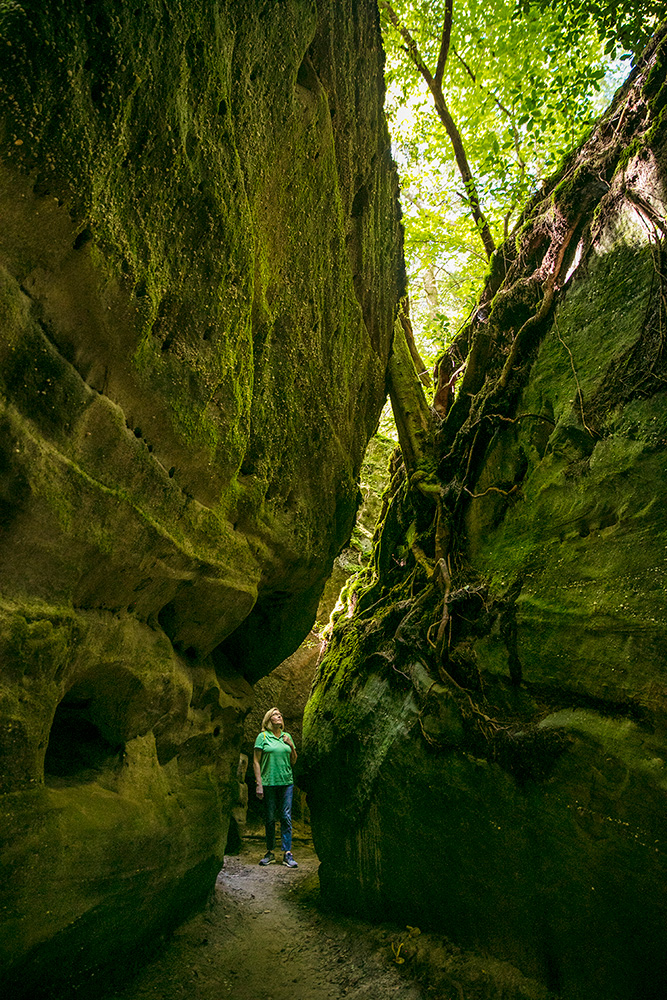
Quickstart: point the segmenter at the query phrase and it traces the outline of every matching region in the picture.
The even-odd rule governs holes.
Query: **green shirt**
[[[263,785],[267,786],[288,785],[293,784],[293,774],[290,761],[291,747],[283,741],[282,736],[289,736],[289,734],[283,731],[281,737],[277,737],[267,730],[262,730],[257,737],[254,747],[262,751],[260,770]]]

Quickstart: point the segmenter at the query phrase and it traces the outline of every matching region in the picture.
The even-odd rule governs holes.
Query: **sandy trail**
[[[262,868],[257,863],[265,848],[259,841],[245,844],[240,855],[226,858],[212,899],[206,910],[182,925],[161,954],[151,961],[125,989],[107,996],[104,1000],[275,1000],[276,996],[291,1000],[423,1000],[419,987],[403,978],[392,961],[391,950],[365,923],[324,913],[317,906],[317,858],[310,844],[297,843],[293,849],[300,866],[294,871],[277,864]]]

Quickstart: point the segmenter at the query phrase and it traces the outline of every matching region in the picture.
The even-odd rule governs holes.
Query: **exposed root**
[[[571,349],[564,341],[559,331],[556,319],[554,318],[554,330],[559,341],[568,353],[573,374],[576,383],[582,421],[583,425],[592,438],[598,437],[587,423],[585,417],[583,395],[575,366]]]
[[[473,700],[469,692],[457,682],[453,676],[441,665],[438,669],[441,681],[453,685],[466,699],[472,715],[490,729],[492,734],[504,731],[508,731],[510,727],[501,723],[484,712],[479,707]],[[428,743],[433,746],[440,747],[438,741],[429,736],[424,729],[421,716],[426,707],[430,693],[437,682],[434,681],[426,693],[423,707],[418,718],[421,732]],[[484,735],[488,740],[488,733],[482,728]]]
[[[488,487],[483,493],[473,493],[464,485],[463,490],[472,498],[480,498],[485,496],[491,492],[495,492],[505,496],[509,496],[515,492],[518,488],[516,484],[508,491],[503,490],[498,487],[492,486]]]
[[[470,599],[479,581],[468,561],[464,517],[473,500],[496,494],[499,517],[521,493],[523,479],[534,458],[523,449],[507,479],[491,475],[486,459],[496,436],[524,421],[536,422],[522,428],[540,453],[557,421],[547,401],[544,412],[517,412],[542,337],[551,330],[568,356],[577,393],[575,412],[589,437],[595,441],[611,402],[663,389],[667,367],[667,282],[664,263],[667,227],[654,196],[628,190],[621,175],[627,105],[618,105],[581,151],[571,156],[560,176],[552,179],[527,207],[513,236],[493,258],[489,280],[468,322],[438,362],[433,408],[425,406],[419,382],[420,363],[413,364],[402,331],[395,343],[395,358],[406,362],[392,375],[394,396],[406,405],[401,437],[408,489],[393,487],[390,512],[383,508],[383,545],[376,539],[378,583],[367,599],[371,602],[383,588],[386,602],[398,605],[408,596],[410,608],[393,635],[403,648],[416,647],[431,665],[431,674],[446,686],[466,721],[466,740],[479,749],[484,737],[491,745],[481,751],[501,755],[503,743],[520,742],[521,734],[492,716],[525,712],[517,638],[516,593],[511,589],[486,600],[484,591],[478,593],[483,606]],[[643,335],[622,357],[612,359],[607,377],[586,401],[573,352],[561,333],[553,313],[566,282],[587,260],[606,225],[625,199],[633,205],[652,239],[655,276],[648,296]],[[474,644],[489,635],[499,650],[498,631],[507,651],[508,676],[500,680],[495,672],[485,694]],[[430,745],[438,746],[437,733],[427,733],[420,717],[421,734]],[[542,409],[531,392],[522,406]],[[515,455],[526,443],[505,441]],[[411,551],[414,562],[405,568],[405,549]],[[376,604],[361,613],[373,615]],[[635,100],[636,115],[645,113]],[[484,480],[498,483],[483,488]],[[389,4],[380,5],[389,16]]]
[[[631,201],[642,217],[650,222],[655,230],[659,229],[662,233],[663,237],[667,238],[667,226],[647,200],[630,188],[625,188],[626,197]]]
[[[484,414],[481,419],[496,419],[506,423],[513,424],[525,418],[532,418],[545,421],[555,427],[555,421],[550,417],[544,414],[540,414],[527,412],[513,417],[508,417],[498,413]]]
[[[553,268],[543,284],[543,299],[537,312],[526,320],[515,336],[508,356],[497,384],[497,389],[502,390],[506,388],[513,369],[517,367],[527,333],[541,324],[548,314],[552,306],[555,293],[555,286],[562,269],[564,258],[572,238],[580,222],[581,214],[578,214],[573,224],[570,225],[561,243],[557,253]]]

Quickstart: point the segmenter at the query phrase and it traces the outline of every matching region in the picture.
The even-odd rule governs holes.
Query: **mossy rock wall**
[[[667,643],[667,369],[664,352],[667,137],[664,126],[666,41],[661,34],[590,139],[525,211],[522,228],[499,252],[473,321],[462,337],[469,363],[459,397],[435,435],[438,445],[430,496],[402,471],[392,481],[392,499],[378,534],[374,575],[358,591],[355,615],[336,629],[319,671],[304,722],[308,796],[324,894],[338,905],[444,933],[457,945],[510,962],[557,996],[571,1000],[621,1000],[664,997],[667,987],[667,719],[665,650]],[[523,326],[539,306],[550,273],[556,273],[553,304],[541,325]],[[498,983],[479,975],[474,996],[500,996]]]
[[[376,7],[370,2],[149,2],[130,6],[100,0],[48,3],[0,2],[0,727],[3,886],[0,890],[0,978],[13,997],[96,986],[99,969],[118,968],[205,898],[221,865],[245,715],[251,706],[251,683],[283,660],[309,632],[332,561],[350,536],[359,497],[358,470],[385,396],[385,371],[395,308],[403,283],[396,186],[383,114],[382,56]]]

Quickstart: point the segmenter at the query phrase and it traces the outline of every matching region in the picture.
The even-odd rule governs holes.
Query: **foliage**
[[[564,32],[571,37],[593,25],[605,46],[605,53],[614,59],[621,50],[637,55],[642,51],[660,20],[667,16],[664,0],[627,0],[621,3],[609,0],[518,0],[521,11],[533,8],[540,10],[551,9],[563,19]]]
[[[449,109],[461,135],[481,204],[497,246],[512,229],[526,200],[558,166],[565,155],[583,139],[621,79],[622,63],[610,64],[610,47],[604,45],[593,17],[573,14],[564,20],[557,0],[463,0],[455,5],[442,87]],[[470,200],[456,168],[445,128],[435,112],[433,96],[409,55],[407,44],[387,14],[388,4],[381,4],[385,44],[387,51],[388,115],[402,181],[407,262],[411,289],[413,319],[423,355],[432,362],[468,312],[489,264],[470,212]],[[441,45],[447,0],[397,0],[390,7],[413,40],[430,72],[435,75]]]

